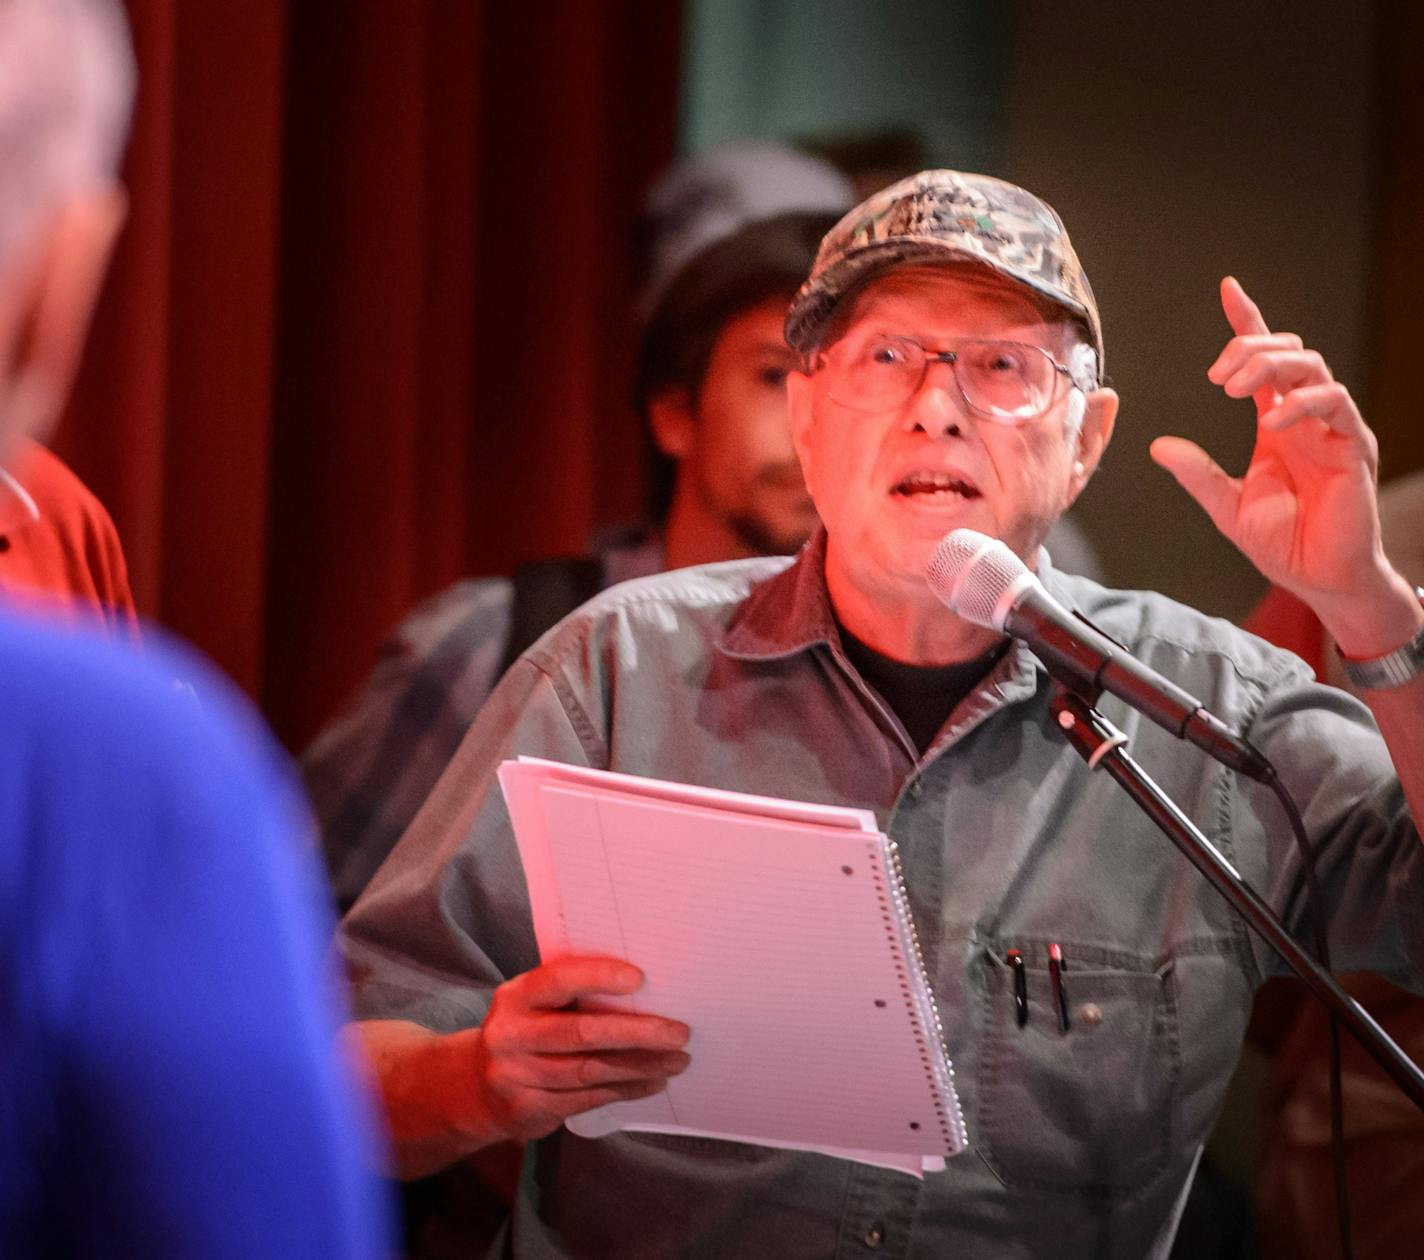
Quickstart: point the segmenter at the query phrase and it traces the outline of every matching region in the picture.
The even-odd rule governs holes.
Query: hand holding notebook
[[[520,758],[499,771],[528,880],[536,936],[544,959],[598,955],[625,959],[643,969],[647,982],[635,992],[586,1000],[583,1005],[663,1016],[689,1025],[691,1065],[661,1092],[596,1108],[566,1121],[573,1132],[592,1138],[623,1128],[711,1137],[811,1150],[923,1174],[963,1147],[966,1140],[929,986],[923,974],[893,850],[868,811],[762,798]]]
[[[571,1116],[621,1100],[637,1099],[664,1089],[668,1077],[686,1069],[688,1028],[680,1022],[618,1009],[598,1010],[597,1003],[636,991],[645,979],[638,968],[616,959],[570,956],[547,962],[501,985],[480,1031],[477,1058],[466,1075],[483,1090],[483,1107],[503,1138],[531,1140],[551,1132]]]

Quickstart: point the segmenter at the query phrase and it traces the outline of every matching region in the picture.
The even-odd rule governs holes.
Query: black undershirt
[[[837,622],[843,648],[847,657],[868,684],[872,687],[899,719],[921,755],[926,751],[953,710],[1000,659],[1007,645],[1007,639],[984,654],[969,661],[939,666],[914,665],[896,661],[877,652],[856,638]]]

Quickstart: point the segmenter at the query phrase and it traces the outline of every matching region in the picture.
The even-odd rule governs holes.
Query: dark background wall
[[[1245,466],[1251,439],[1251,407],[1229,402],[1205,380],[1205,371],[1228,336],[1216,293],[1222,275],[1237,274],[1274,326],[1300,331],[1362,400],[1371,397],[1372,342],[1379,322],[1368,296],[1382,230],[1389,70],[1385,33],[1407,20],[1388,6],[1342,6],[1325,0],[1246,5],[1213,0],[1174,6],[1105,0],[1082,6],[1032,0],[1001,6],[934,0],[868,6],[849,0],[697,0],[687,8],[681,130],[683,148],[762,132],[792,138],[907,126],[918,131],[930,162],[1004,175],[1045,196],[1064,216],[1104,312],[1109,374],[1125,402],[1114,447],[1075,513],[1117,584],[1153,587],[1223,616],[1242,617],[1263,591],[1263,582],[1146,454],[1149,439],[1166,432],[1195,438],[1231,471]],[[1381,422],[1386,476],[1424,463],[1420,448],[1391,440],[1392,416]]]
[[[1154,587],[1226,616],[1242,616],[1263,588],[1260,579],[1145,453],[1151,437],[1170,432],[1197,439],[1231,472],[1246,467],[1255,419],[1250,403],[1233,403],[1205,380],[1205,371],[1229,335],[1215,290],[1221,276],[1234,273],[1257,300],[1271,326],[1296,331],[1325,355],[1337,375],[1363,400],[1369,387],[1369,279],[1377,217],[1378,24],[1368,5],[1352,6],[1352,21],[1341,21],[1341,6],[1321,0],[1251,5],[1202,0],[1186,5],[1148,5],[1111,0],[1080,7],[1031,0],[1017,5],[1005,92],[1004,171],[1054,202],[1070,227],[1104,312],[1109,370],[1125,403],[1105,470],[1083,499],[1079,515],[1119,584]]]

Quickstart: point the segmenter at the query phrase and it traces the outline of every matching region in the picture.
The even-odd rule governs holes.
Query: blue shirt
[[[378,1162],[373,1127],[335,1040],[340,1012],[327,947],[328,922],[304,819],[287,769],[254,719],[194,662],[156,649],[147,659],[90,638],[0,616],[0,699],[5,745],[0,764],[0,1255],[374,1258],[391,1254],[389,1212],[372,1170]],[[201,702],[171,681],[179,674],[200,680]]]

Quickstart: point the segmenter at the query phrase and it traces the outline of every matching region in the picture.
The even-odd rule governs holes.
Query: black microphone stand
[[[1194,824],[1125,751],[1126,737],[1074,690],[1056,681],[1050,708],[1059,727],[1092,770],[1105,769],[1261,938],[1272,947],[1423,1112],[1424,1108],[1424,1073],[1353,998],[1293,939],[1277,916]]]

